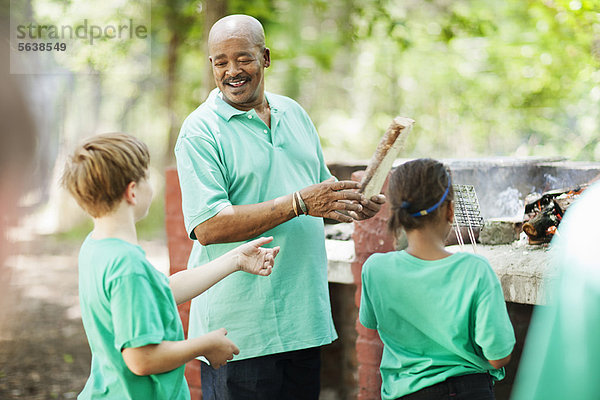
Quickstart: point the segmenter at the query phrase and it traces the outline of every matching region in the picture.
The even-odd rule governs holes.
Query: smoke
[[[525,205],[519,190],[513,187],[508,187],[497,195],[497,197],[494,203],[494,214],[501,218],[523,218],[525,207]]]

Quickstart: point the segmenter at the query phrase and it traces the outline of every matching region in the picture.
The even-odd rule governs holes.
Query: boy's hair
[[[398,166],[393,172],[389,180],[387,197],[390,203],[391,217],[388,222],[388,229],[395,234],[402,228],[409,230],[417,229],[436,219],[439,214],[440,207],[446,202],[452,201],[454,196],[449,169],[444,164],[432,159],[417,159]],[[431,209],[440,201],[442,201],[438,206],[424,215],[419,215],[419,211]]]
[[[150,157],[147,146],[135,137],[122,133],[105,133],[87,138],[74,152],[71,157],[67,160],[61,181],[62,186],[68,190],[82,208],[90,215],[95,218],[101,217],[111,212],[116,205],[120,202],[128,184],[146,178]]]

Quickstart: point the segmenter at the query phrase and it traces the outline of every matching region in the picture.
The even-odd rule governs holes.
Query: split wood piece
[[[364,194],[367,199],[380,193],[388,174],[392,167],[394,161],[398,156],[415,121],[409,118],[397,116],[392,122],[380,141],[375,152],[368,165],[361,182],[359,192]]]

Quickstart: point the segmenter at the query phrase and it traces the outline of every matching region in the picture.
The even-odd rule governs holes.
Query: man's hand
[[[208,349],[202,355],[206,357],[212,367],[216,369],[226,364],[227,360],[233,359],[233,356],[239,354],[239,348],[230,340],[226,337],[227,331],[224,327],[208,333],[204,337],[209,341]]]
[[[356,191],[359,187],[359,183],[352,181],[340,181],[336,182],[333,177],[321,183],[312,185],[300,190],[300,194],[307,207],[308,214],[312,216],[328,218],[336,220],[340,222],[352,222],[353,218],[340,212],[350,212],[361,213],[364,207],[358,202],[366,202],[364,196]]]
[[[368,219],[374,216],[381,209],[382,205],[386,202],[386,198],[383,194],[379,194],[371,197],[370,199],[367,199],[361,203],[363,207],[362,211],[358,212],[352,212],[348,213],[357,221]]]
[[[274,259],[277,255],[280,249],[279,246],[272,248],[263,248],[262,246],[272,241],[274,237],[262,237],[240,246],[236,249],[237,253],[237,265],[240,270],[256,275],[267,276],[272,272],[272,268],[274,264]]]

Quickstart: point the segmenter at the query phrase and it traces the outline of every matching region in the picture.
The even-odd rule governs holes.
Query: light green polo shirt
[[[501,286],[486,258],[468,253],[456,253],[441,260],[425,261],[412,256],[405,251],[371,255],[364,264],[362,272],[362,294],[359,315],[360,321],[366,328],[377,329],[384,346],[380,368],[382,379],[382,399],[395,399],[443,381],[449,377],[478,373],[488,373],[498,381],[504,377],[504,369],[495,370],[487,360],[502,359],[511,353],[515,343],[514,331],[508,316]]]
[[[600,223],[600,182],[586,190],[576,202],[569,207],[551,244],[552,263],[559,269],[558,279],[550,286],[550,301],[547,306],[537,306],[534,311],[525,344],[511,399],[516,400],[595,400],[600,398],[598,368],[600,364],[600,242],[598,234]]]
[[[127,399],[186,400],[191,397],[184,376],[184,366],[165,373],[146,376],[137,376],[130,371],[123,359],[121,350],[169,341],[184,340],[184,335],[182,326],[167,278],[149,263],[140,247],[119,239],[109,239],[95,240],[88,236],[81,248],[79,256],[79,296],[83,323],[92,354],[91,375],[78,399]]]
[[[271,109],[271,128],[267,127],[254,110],[240,111],[227,104],[215,88],[204,103],[189,115],[183,124],[175,149],[181,190],[185,227],[191,238],[195,239],[194,228],[230,205],[256,204],[288,194],[332,177],[324,162],[318,135],[308,115],[296,102],[286,97],[269,93],[265,94]],[[189,337],[195,337],[222,327],[228,329],[228,337],[241,348],[236,360],[319,346],[330,343],[337,338],[331,315],[327,276],[327,259],[325,250],[323,220],[310,216],[299,216],[276,227],[260,236],[274,236],[274,241],[268,246],[281,246],[272,275],[264,277],[243,273],[235,273],[222,280],[191,302]],[[199,267],[241,244],[241,242],[204,246],[195,240],[187,268]]]

